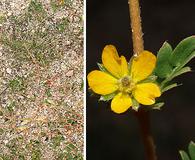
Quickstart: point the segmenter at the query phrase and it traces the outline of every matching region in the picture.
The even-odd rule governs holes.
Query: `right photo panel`
[[[194,19],[195,1],[193,0],[182,1],[174,0],[170,1],[166,0],[86,0],[86,85],[86,156],[87,160],[180,160],[195,160],[195,103],[194,99],[195,79],[195,59],[193,59],[195,55],[195,23]]]

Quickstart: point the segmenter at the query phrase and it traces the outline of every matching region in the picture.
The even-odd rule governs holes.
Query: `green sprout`
[[[189,156],[185,151],[181,150],[179,152],[182,159],[183,160],[195,160],[195,143],[191,141],[188,147]]]

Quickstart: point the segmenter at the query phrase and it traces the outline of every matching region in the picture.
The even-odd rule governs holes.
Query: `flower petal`
[[[103,50],[102,55],[102,61],[105,68],[114,76],[118,78],[122,77],[128,74],[128,65],[125,57],[123,56],[119,57],[118,53],[115,47],[116,46],[110,45],[106,45]]]
[[[143,84],[138,84],[133,92],[133,95],[136,100],[140,103],[144,105],[151,105],[155,103],[155,98],[160,96],[161,94],[160,88],[154,83],[141,83]]]
[[[91,72],[90,72],[87,77],[89,86],[95,93],[99,94],[104,95],[112,93],[118,89],[117,80],[117,79],[108,74],[107,74],[104,72],[96,70],[95,70]]]
[[[150,52],[148,51],[143,51],[142,53],[133,59],[131,69],[131,75],[132,79],[136,82],[140,81],[148,77],[153,71],[155,67],[156,63],[156,56]]]
[[[117,94],[113,99],[111,103],[111,108],[113,112],[114,110],[114,112],[119,114],[124,112],[128,110],[131,106],[132,105],[132,101],[129,95],[124,93],[121,93],[121,92]]]

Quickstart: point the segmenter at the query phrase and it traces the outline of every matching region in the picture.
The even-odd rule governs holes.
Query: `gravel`
[[[26,0],[1,0],[0,5],[0,33],[7,41],[0,41],[0,134],[0,159],[49,159],[54,160],[59,159],[82,159],[83,155],[83,90],[83,31],[82,33],[83,25],[82,15],[83,13],[83,0],[66,0],[63,5],[63,1],[37,0],[30,1]],[[35,2],[39,15],[43,16],[42,22],[45,23],[38,29],[42,33],[48,34],[44,39],[38,38],[37,41],[43,41],[44,45],[40,53],[45,57],[37,57],[38,48],[32,49],[29,46],[32,40],[31,36],[27,37],[27,33],[34,35],[40,22],[35,20],[33,21],[28,21],[26,26],[21,23],[22,32],[17,31],[15,36],[14,28],[16,24],[13,21],[13,17],[17,19],[21,17],[23,18],[25,14],[29,12],[29,7],[33,2]],[[22,43],[21,47],[17,48],[13,45],[21,40],[22,42],[29,40],[26,45]],[[44,11],[38,11],[42,6]],[[51,50],[52,46],[55,49]],[[16,39],[12,38],[16,36]]]

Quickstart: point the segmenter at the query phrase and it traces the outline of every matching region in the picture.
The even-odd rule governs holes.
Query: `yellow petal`
[[[143,51],[142,53],[133,59],[131,69],[131,75],[132,79],[136,82],[140,81],[148,77],[153,71],[155,67],[156,63],[156,56],[151,53],[152,52],[147,51]]]
[[[118,53],[116,49],[113,45],[106,45],[103,50],[102,57],[102,61],[105,68],[114,76],[118,78],[122,77],[128,74],[128,65],[125,57],[123,56],[119,57]]]
[[[121,63],[120,61],[121,75],[119,76],[126,76],[128,73],[128,64],[125,57],[123,56],[120,57]]]
[[[117,79],[108,74],[107,74],[104,72],[96,70],[95,70],[91,72],[90,72],[87,77],[89,86],[95,93],[99,94],[104,95],[112,93],[118,89],[117,80]]]
[[[138,84],[133,92],[133,95],[136,100],[140,103],[144,105],[151,105],[155,103],[155,98],[160,96],[161,94],[160,88],[154,83],[141,83],[143,84]]]
[[[113,112],[114,110],[114,112],[119,114],[124,112],[128,110],[131,106],[132,105],[132,101],[129,95],[124,93],[118,93],[113,99],[111,103],[111,108]]]

